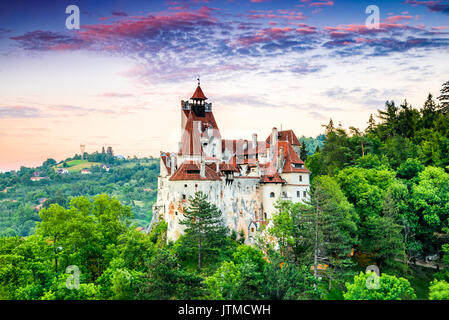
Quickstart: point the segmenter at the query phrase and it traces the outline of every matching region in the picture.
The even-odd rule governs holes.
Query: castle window
[[[273,192],[270,193],[270,198],[274,198],[275,197],[275,193]]]
[[[300,191],[297,191],[297,196],[298,198],[301,197]]]
[[[184,193],[182,196],[183,200],[187,199],[186,198],[186,195]]]
[[[195,188],[199,187],[198,186],[198,184],[195,184]]]
[[[184,187],[187,188],[187,184],[185,184]]]
[[[303,191],[303,196],[306,197],[307,196],[307,192],[305,191]]]
[[[251,232],[254,232],[254,227],[252,227],[251,230]]]
[[[175,213],[176,217],[178,214],[178,212],[176,210]]]
[[[264,216],[264,220],[267,220],[267,213],[265,211]]]
[[[302,182],[302,176],[300,174],[299,179],[299,181]]]

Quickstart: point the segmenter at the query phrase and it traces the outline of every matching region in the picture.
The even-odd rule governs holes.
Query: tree
[[[405,250],[405,245],[401,233],[401,226],[395,223],[394,218],[387,216],[370,216],[365,220],[363,233],[361,237],[363,239],[362,247],[365,252],[369,252],[371,257],[379,267],[381,270],[394,271],[398,270],[405,271],[405,265],[404,263],[406,259]]]
[[[310,208],[302,213],[306,218],[314,234],[314,246],[313,253],[314,277],[318,278],[318,268],[320,263],[329,265],[329,269],[327,272],[329,279],[329,290],[331,289],[332,279],[338,280],[347,275],[347,273],[352,265],[350,255],[357,242],[357,223],[359,218],[353,207],[347,200],[334,178],[323,176],[315,179],[311,194]]]
[[[345,300],[405,300],[416,299],[416,296],[412,287],[407,279],[400,277],[400,278],[383,273],[382,275],[378,276],[373,271],[369,271],[366,273],[360,272],[360,274],[354,277],[353,283],[346,283],[347,290],[343,295]],[[371,283],[372,286],[366,285]]]
[[[444,83],[441,90],[440,89],[441,95],[437,98],[440,102],[439,110],[443,113],[445,113],[445,114],[449,112],[449,81],[448,81]]]
[[[303,143],[301,143],[300,156],[301,160],[306,161],[307,159],[307,154],[306,145],[303,141]]]
[[[365,129],[365,133],[372,133],[374,132],[376,127],[376,123],[374,118],[372,114],[370,114],[369,121],[367,122],[368,124],[367,128]]]
[[[52,158],[48,158],[47,160],[43,162],[42,167],[49,167],[55,165],[57,162]]]
[[[320,297],[322,290],[317,285],[320,281],[312,275],[309,267],[305,265],[301,266],[285,261],[282,257],[275,253],[269,256],[270,262],[267,266],[264,271],[265,282],[262,288],[264,297],[264,299],[277,300],[315,299]]]
[[[208,293],[209,291],[208,299],[230,300],[234,300],[239,299],[238,292],[238,288],[240,284],[242,276],[238,267],[231,261],[229,262],[225,261],[217,270],[213,275],[205,279],[205,283]]]
[[[106,151],[107,155],[108,155],[112,157],[114,153],[113,154],[113,150],[112,147],[108,146],[110,147],[107,147],[107,153]]]
[[[147,272],[143,279],[139,295],[140,298],[145,299],[169,300],[174,299],[178,299],[182,300],[189,299],[196,299],[202,295],[203,289],[202,283],[203,279],[199,276],[195,274],[182,269],[181,268],[175,256],[165,249],[160,249],[153,257],[148,265]]]
[[[443,168],[427,167],[419,175],[419,183],[413,186],[411,201],[419,221],[419,228],[417,231],[417,237],[422,241],[425,253],[429,254],[434,254],[438,252],[441,246],[442,242],[437,235],[441,233],[445,227],[448,227],[447,223],[449,216],[449,174],[445,172]]]
[[[397,175],[399,178],[409,180],[418,177],[418,174],[424,170],[424,167],[418,159],[408,158],[405,162],[401,164],[397,170]]]
[[[198,269],[201,270],[203,263],[204,256],[210,256],[218,254],[220,249],[226,241],[226,236],[228,232],[227,227],[225,227],[220,210],[215,205],[208,202],[207,200],[207,196],[201,192],[196,192],[194,197],[190,197],[190,206],[185,210],[183,219],[179,223],[185,226],[185,234],[182,240],[184,249],[192,253],[197,256],[198,265]]]
[[[432,128],[433,124],[437,117],[437,106],[435,102],[431,93],[430,92],[424,104],[423,108],[421,110],[422,117],[421,121],[422,123],[422,127],[427,128]]]
[[[429,299],[432,300],[449,300],[449,283],[443,280],[439,281],[435,280],[430,283],[429,292]]]
[[[299,203],[292,205],[280,203],[278,207],[279,212],[273,216],[273,226],[267,231],[277,239],[282,256],[292,262],[309,267],[313,265],[315,279],[317,279],[319,266],[328,265],[326,275],[329,279],[329,289],[331,289],[333,280],[338,281],[346,276],[352,265],[350,255],[357,242],[357,228],[358,216],[353,207],[347,200],[334,178],[326,176],[315,177],[311,193],[311,200],[306,204]]]

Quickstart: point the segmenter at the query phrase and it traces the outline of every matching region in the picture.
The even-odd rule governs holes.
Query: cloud
[[[277,10],[250,10],[248,17],[250,19],[263,19],[280,20],[278,19],[289,21],[300,20],[304,20],[308,18],[301,12],[296,9],[279,9]]]
[[[324,69],[325,65],[307,64],[299,64],[302,53],[320,50],[320,55],[329,57],[374,56],[383,56],[415,49],[427,50],[436,49],[446,49],[449,45],[444,27],[439,29],[408,25],[414,16],[405,13],[387,18],[378,29],[368,29],[365,25],[353,24],[319,27],[301,22],[306,18],[297,8],[265,10],[251,10],[239,15],[227,13],[223,10],[203,6],[191,9],[192,2],[170,0],[166,4],[183,8],[138,16],[125,15],[117,11],[110,19],[93,24],[83,25],[80,31],[72,32],[31,31],[19,36],[9,37],[22,49],[32,51],[59,51],[88,50],[135,59],[135,67],[121,74],[146,81],[162,82],[179,81],[197,74],[217,74],[216,77],[235,75],[247,71],[261,72],[259,66],[264,65],[263,71],[268,73],[287,72],[298,74],[316,73]],[[300,5],[312,8],[331,7],[334,1],[319,1],[303,0]],[[266,62],[280,56],[288,56],[289,66],[276,66]],[[113,97],[124,97],[123,93],[110,93],[103,95]]]
[[[396,15],[394,16],[386,17],[385,22],[392,24],[394,24],[400,21],[405,20],[409,20],[413,18],[412,16],[408,15]]]
[[[445,0],[436,0],[432,1],[432,0],[427,1],[411,0],[406,0],[406,4],[410,4],[413,6],[423,6],[427,7],[429,11],[434,12],[438,12],[447,15],[449,15],[449,1]]]
[[[40,110],[34,107],[20,106],[0,106],[0,118],[37,118],[41,116]]]
[[[21,48],[25,50],[35,51],[62,50],[76,50],[85,48],[89,45],[85,41],[74,36],[48,31],[44,31],[38,30],[36,31],[28,32],[23,35],[19,36],[13,36],[9,39],[16,40]]]
[[[131,97],[135,95],[128,93],[122,93],[110,92],[106,92],[101,95],[101,96],[106,97],[116,98]]]
[[[114,11],[111,13],[113,16],[120,17],[126,17],[129,15],[126,12],[122,11]]]

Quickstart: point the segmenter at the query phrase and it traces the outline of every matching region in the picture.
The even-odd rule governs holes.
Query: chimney
[[[203,178],[205,178],[205,164],[204,160],[201,160],[200,167],[200,176]]]
[[[276,127],[273,127],[272,131],[271,144],[275,145],[278,141],[278,131]]]
[[[274,159],[275,151],[277,147],[278,132],[276,127],[273,127],[270,142],[270,161],[274,161],[277,159]]]
[[[216,172],[219,173],[220,171],[220,161],[217,161],[216,164]]]
[[[176,157],[175,154],[172,153],[170,157],[170,161],[173,172],[174,171],[177,169],[176,161]]]
[[[280,150],[278,155],[277,164],[277,168],[279,173],[283,172],[282,171],[282,167],[283,153],[284,149],[285,148],[281,147],[278,149]]]
[[[252,147],[255,148],[257,147],[257,135],[258,134],[254,133],[252,135]]]

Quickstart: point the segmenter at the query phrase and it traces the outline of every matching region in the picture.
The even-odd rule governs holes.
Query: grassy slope
[[[91,166],[100,165],[100,163],[96,162],[89,162],[86,160],[74,160],[66,162],[68,166],[66,169],[70,172],[78,172],[85,168],[90,168]],[[61,168],[63,164],[62,163],[58,165],[57,165],[55,169],[56,171],[56,168]]]

